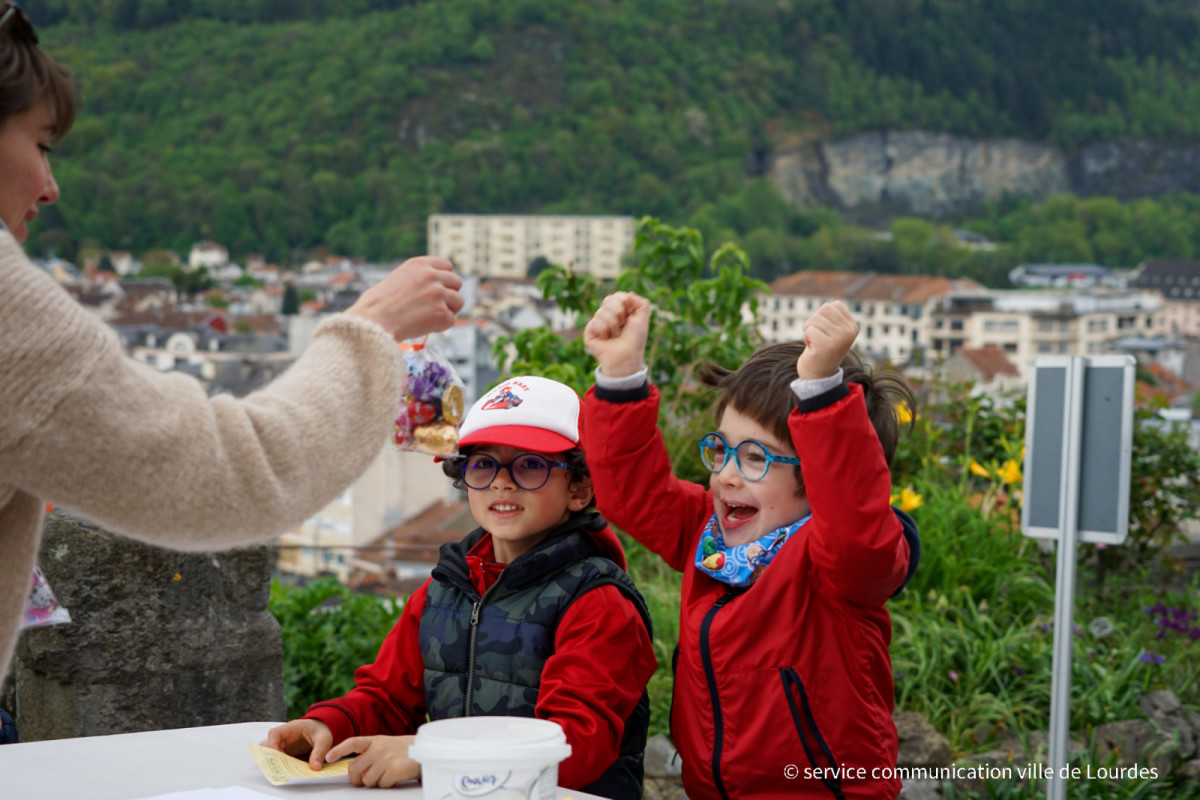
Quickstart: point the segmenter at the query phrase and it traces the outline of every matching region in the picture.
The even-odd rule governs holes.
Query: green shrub
[[[399,617],[404,601],[378,598],[355,593],[339,585],[333,577],[326,577],[315,581],[304,587],[287,587],[276,579],[272,583],[268,608],[280,622],[283,636],[284,690],[288,719],[299,717],[313,703],[342,695],[354,687],[354,672],[360,666],[373,662],[384,638]],[[331,598],[338,598],[339,602],[322,604]]]
[[[1019,522],[1023,425],[1021,402],[1000,409],[992,401],[949,390],[922,408],[911,435],[901,446],[895,476],[920,503],[911,511],[922,536],[922,563],[908,590],[889,604],[895,631],[891,649],[898,708],[920,712],[949,739],[956,758],[983,751],[1003,739],[1030,740],[1031,734],[1048,731],[1053,653],[1054,547],[1022,536]],[[1080,544],[1072,644],[1071,736],[1088,743],[1097,725],[1142,717],[1137,701],[1144,692],[1167,687],[1193,708],[1200,702],[1200,625],[1196,621],[1199,580],[1183,588],[1165,562],[1164,547],[1177,536],[1180,522],[1195,515],[1194,488],[1198,473],[1196,453],[1187,446],[1185,432],[1154,424],[1150,408],[1136,413],[1129,541],[1119,548]],[[1071,781],[1069,797],[1134,797],[1193,796],[1172,776],[1152,781],[1128,781],[1116,786],[1098,779]],[[1044,785],[987,784],[988,798],[1036,798],[1044,792]],[[947,786],[946,798],[971,796]]]

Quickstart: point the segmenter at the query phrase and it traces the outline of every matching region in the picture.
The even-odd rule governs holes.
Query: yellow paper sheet
[[[258,745],[247,743],[253,757],[265,777],[274,785],[282,785],[294,779],[324,778],[348,775],[349,759],[344,759],[332,764],[326,764],[321,771],[312,771],[307,761],[290,756],[279,751]]]

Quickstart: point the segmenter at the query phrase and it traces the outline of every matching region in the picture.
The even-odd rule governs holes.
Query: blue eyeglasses
[[[759,441],[750,439],[742,441],[735,447],[731,447],[727,440],[719,433],[712,432],[705,435],[699,442],[702,463],[710,472],[717,473],[724,468],[731,454],[738,473],[747,481],[756,482],[764,479],[771,465],[777,463],[799,466],[801,462],[798,458],[779,456],[772,453]]]
[[[506,470],[513,482],[518,488],[528,491],[535,491],[543,487],[549,479],[552,468],[571,468],[566,462],[549,459],[536,453],[524,453],[516,455],[510,462],[502,463],[492,456],[484,453],[470,455],[462,461],[460,468],[463,481],[467,487],[477,490],[483,490],[490,487],[502,468]]]

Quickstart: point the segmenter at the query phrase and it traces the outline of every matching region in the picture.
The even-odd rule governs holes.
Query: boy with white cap
[[[420,767],[406,755],[417,726],[424,720],[473,715],[528,716],[559,722],[573,751],[559,767],[559,784],[605,797],[634,800],[642,795],[642,761],[649,716],[645,687],[656,666],[645,603],[624,571],[625,558],[616,535],[593,507],[591,481],[582,450],[580,396],[568,386],[542,377],[524,376],[505,381],[473,404],[459,431],[459,457],[442,463],[447,475],[466,491],[477,529],[460,542],[443,546],[431,579],[411,596],[398,623],[385,640],[375,662],[356,671],[356,688],[340,698],[312,705],[304,717],[273,729],[264,744],[294,755],[307,754],[312,767],[358,752],[349,774],[355,784],[386,787],[418,776]]]

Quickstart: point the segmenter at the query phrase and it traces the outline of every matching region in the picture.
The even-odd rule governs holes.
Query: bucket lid
[[[472,763],[503,761],[510,764],[541,763],[557,763],[570,755],[571,751],[562,728],[559,724],[551,721],[518,717],[488,716],[474,716],[428,722],[418,728],[414,742],[409,749],[409,757],[421,764],[435,762]]]

